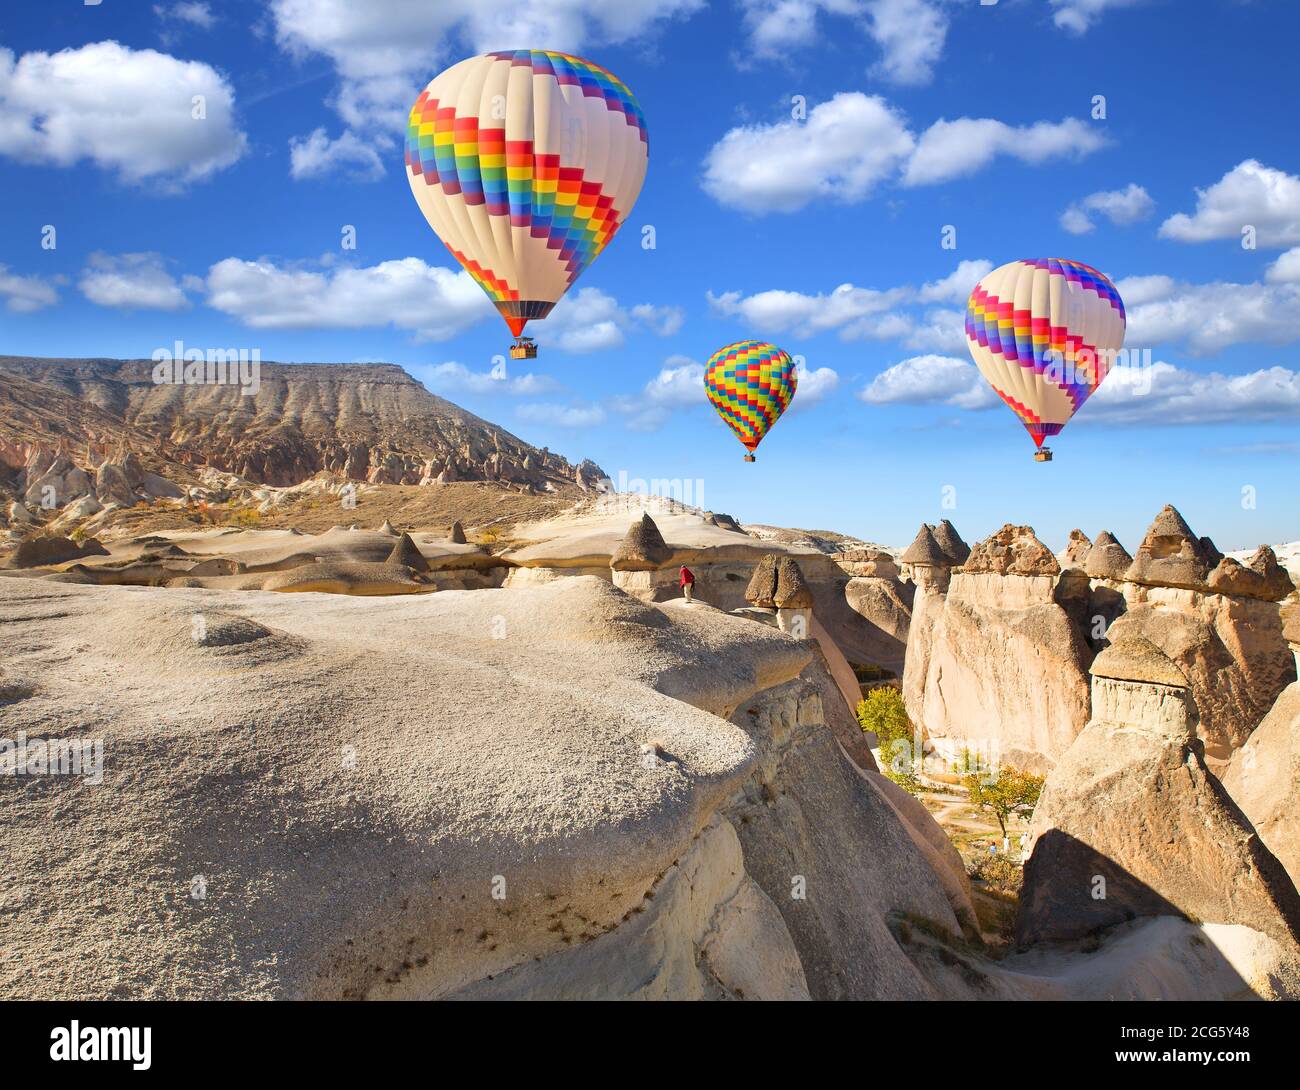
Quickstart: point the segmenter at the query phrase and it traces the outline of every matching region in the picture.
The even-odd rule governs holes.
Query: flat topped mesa
[[[1209,538],[1197,538],[1179,512],[1171,505],[1166,505],[1156,517],[1146,533],[1125,576],[1127,581],[1148,585],[1204,590],[1210,572],[1219,562],[1221,555]]]
[[[403,533],[386,560],[389,564],[400,564],[421,572],[426,572],[430,571],[429,564],[408,533]]]
[[[643,571],[656,570],[664,565],[671,559],[672,553],[655,523],[648,514],[644,514],[640,520],[632,523],[627,533],[611,558],[610,565],[612,569],[623,571]]]
[[[1116,538],[1107,530],[1103,530],[1094,541],[1083,565],[1084,571],[1089,578],[1116,580],[1122,580],[1132,563],[1133,558]]]
[[[952,561],[937,541],[929,524],[923,524],[919,530],[916,537],[900,559],[901,563],[914,566],[947,567],[952,566]]]
[[[745,600],[754,606],[769,609],[776,609],[777,575],[776,555],[767,553],[761,559],[755,569],[745,592]]]
[[[1089,669],[1092,676],[1124,681],[1148,683],[1187,689],[1190,684],[1181,670],[1155,645],[1144,637],[1133,635],[1121,637],[1102,651],[1094,660]]]
[[[776,565],[776,585],[774,599],[776,607],[780,609],[811,609],[814,604],[813,595],[804,577],[801,569],[793,557],[781,556]]]
[[[453,522],[452,526],[449,533],[449,541],[453,544],[467,544],[467,540],[463,526],[461,522],[458,520]]]
[[[963,565],[970,556],[971,549],[960,536],[951,522],[947,519],[943,519],[932,531],[934,540],[954,567]]]
[[[996,533],[976,544],[962,570],[966,573],[984,573],[1033,576],[1044,575],[1058,575],[1061,569],[1056,557],[1036,536],[1032,527],[1015,525],[1007,523]]]

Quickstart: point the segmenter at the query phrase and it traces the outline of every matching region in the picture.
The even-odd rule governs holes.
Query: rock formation
[[[610,567],[617,571],[653,571],[666,565],[673,555],[655,523],[647,512],[639,521],[632,522],[626,535],[610,559]]]
[[[1090,579],[1099,580],[1118,581],[1123,579],[1133,562],[1132,558],[1117,539],[1107,530],[1102,530],[1089,550],[1083,565],[1084,570]]]
[[[1203,762],[1195,734],[1196,712],[1184,673],[1154,645],[1138,636],[1115,640],[1093,663],[1093,713],[1090,722],[1052,770],[1031,826],[1032,854],[1027,864],[1015,931],[1019,944],[1079,938],[1115,924],[1147,916],[1184,916],[1199,922],[1238,925],[1266,935],[1286,951],[1295,950],[1300,934],[1300,896],[1281,866]]]
[[[777,578],[777,556],[773,554],[765,554],[755,567],[749,583],[745,591],[745,600],[750,604],[759,608],[775,610],[776,606]]]
[[[943,519],[937,526],[933,527],[933,538],[949,561],[952,567],[958,567],[965,564],[971,553],[971,549],[960,536],[951,522],[947,519]]]
[[[408,533],[403,533],[387,559],[386,563],[401,565],[419,572],[429,572],[429,564]]]
[[[795,558],[781,555],[776,564],[776,585],[773,597],[777,612],[778,624],[781,630],[792,634],[797,638],[809,638],[811,631],[814,597]]]
[[[1070,745],[1087,720],[1089,707],[1086,671],[1092,655],[1074,605],[1058,593],[1059,564],[1030,528],[1008,525],[975,546],[963,567],[953,573],[921,563],[921,557],[932,556],[924,526],[909,554],[914,573],[943,572],[939,581],[922,574],[913,613],[903,691],[908,713],[942,752],[951,755],[964,748],[975,748],[996,762],[1044,772]]]
[[[1223,785],[1254,826],[1263,842],[1285,867],[1293,882],[1300,886],[1300,682],[1293,682],[1280,695],[1271,709],[1243,746],[1233,754],[1223,779]],[[1293,654],[1300,660],[1300,597],[1293,597],[1283,609],[1284,635]]]
[[[1178,511],[1171,505],[1166,505],[1150,526],[1125,577],[1129,582],[1152,586],[1204,589],[1208,575],[1217,562],[1217,551],[1207,539],[1198,539]]]
[[[914,722],[919,722],[924,707],[926,684],[935,627],[943,609],[944,597],[949,587],[952,562],[936,541],[928,524],[923,524],[911,544],[899,559],[915,585],[902,679],[902,690],[906,707]]]
[[[1070,532],[1066,547],[1057,557],[1060,566],[1062,570],[1074,568],[1085,570],[1088,557],[1092,550],[1093,544],[1086,534],[1081,530],[1076,528]]]
[[[452,525],[447,539],[454,544],[467,544],[467,538],[463,526],[458,519]]]

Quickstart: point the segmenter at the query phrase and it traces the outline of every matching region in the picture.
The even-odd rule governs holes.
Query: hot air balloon
[[[746,340],[722,348],[709,359],[705,371],[705,390],[710,403],[748,451],[744,458],[747,463],[755,461],[754,452],[763,438],[793,400],[797,385],[796,365],[788,354],[770,343]]]
[[[1053,453],[1042,445],[1046,437],[1057,434],[1105,378],[1124,339],[1126,318],[1124,304],[1112,281],[1092,267],[1066,259],[1026,259],[1005,264],[983,277],[969,298],[965,324],[968,347],[977,367],[1003,401],[1016,413],[1039,447],[1034,456],[1037,461],[1050,461]]]
[[[535,358],[537,346],[522,333],[527,322],[545,318],[564,293],[610,241],[628,215],[642,187],[648,160],[647,130],[641,109],[633,93],[612,72],[581,58],[551,51],[513,50],[466,58],[435,77],[420,95],[410,112],[405,157],[410,187],[428,223],[498,308],[516,339],[510,354],[515,358]]]

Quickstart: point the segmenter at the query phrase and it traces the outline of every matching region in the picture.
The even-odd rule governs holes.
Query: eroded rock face
[[[1103,530],[1092,545],[1083,563],[1084,572],[1092,579],[1115,581],[1122,580],[1132,564],[1133,560],[1120,542],[1107,530]]]
[[[1261,546],[1245,566],[1231,557],[1222,557],[1207,578],[1208,589],[1213,592],[1260,599],[1267,601],[1280,601],[1296,590],[1288,573],[1280,565],[1272,549],[1267,546]]]
[[[1218,562],[1220,555],[1208,538],[1197,538],[1179,512],[1171,505],[1166,504],[1148,529],[1124,578],[1128,581],[1145,585],[1204,590],[1210,572]]]
[[[1001,529],[975,546],[963,567],[963,571],[972,574],[985,573],[1028,576],[1056,576],[1062,568],[1052,553],[1036,536],[1032,527],[1005,524]]]
[[[610,559],[610,567],[617,571],[652,571],[664,566],[672,557],[672,551],[666,543],[660,530],[647,512],[641,519],[632,523],[625,537]]]
[[[1058,563],[1063,570],[1072,568],[1085,569],[1088,557],[1092,550],[1093,544],[1086,534],[1081,530],[1076,528],[1070,532],[1066,547],[1058,556]]]
[[[1186,688],[1171,683],[1182,675],[1146,641],[1130,638],[1116,641],[1093,665],[1093,718],[1050,775],[1031,825],[1033,848],[1026,870],[1015,934],[1020,944],[1077,938],[1138,917],[1185,915],[1197,921],[1245,926],[1293,950],[1300,936],[1300,896],[1281,866],[1203,762],[1195,738],[1196,709]],[[1130,680],[1106,675],[1127,673],[1158,680]]]
[[[1129,589],[1126,611],[1107,630],[1112,642],[1127,636],[1143,636],[1160,648],[1186,675],[1198,713],[1198,732],[1205,748],[1204,756],[1212,768],[1218,770],[1248,738],[1286,686],[1296,679],[1294,658],[1284,640],[1278,605],[1268,601],[1160,587]]]
[[[1087,720],[1090,707],[1086,672],[1093,655],[1077,623],[1055,598],[1055,577],[970,572],[970,562],[952,577],[947,594],[920,607],[923,591],[919,587],[903,688],[910,715],[924,725],[928,737],[949,751],[975,747],[997,756],[1001,763],[1043,772],[1068,748]],[[917,623],[933,605],[937,610],[927,648],[919,646],[924,630]],[[923,685],[912,671],[913,652],[926,664]],[[997,563],[1015,566],[1015,557],[1002,554]],[[1057,564],[1049,552],[1033,562]]]
[[[970,556],[971,549],[964,541],[952,523],[947,519],[943,519],[938,525],[933,528],[933,536],[945,556],[953,567],[962,566]]]

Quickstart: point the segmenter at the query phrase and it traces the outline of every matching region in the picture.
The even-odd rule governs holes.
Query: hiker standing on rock
[[[692,603],[692,598],[693,586],[695,579],[693,574],[687,566],[682,565],[680,569],[680,584],[687,604]]]

